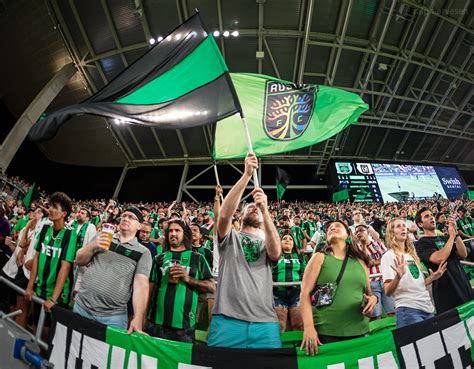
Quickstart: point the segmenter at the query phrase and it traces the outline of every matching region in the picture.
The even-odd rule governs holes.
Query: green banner
[[[139,334],[128,335],[125,331],[114,329],[84,318],[62,308],[54,308],[53,313],[53,325],[50,334],[50,361],[58,368],[73,368],[77,369],[94,367],[108,369],[136,368],[141,369],[263,369],[409,369],[422,368],[445,369],[471,367],[474,358],[472,348],[474,328],[474,302],[472,301],[421,323],[394,330],[382,330],[365,337],[320,346],[318,355],[308,356],[298,349],[302,335],[292,331],[294,342],[286,340],[285,345],[289,344],[291,348],[267,350],[251,350],[216,348],[208,347],[204,344],[193,344],[170,341]]]
[[[254,74],[232,73],[231,77],[239,99],[242,109],[247,121],[253,148],[257,156],[274,154],[296,150],[321,142],[333,136],[357,121],[360,115],[368,109],[368,105],[356,94],[330,87],[313,85],[296,85],[290,82],[263,75]],[[240,116],[234,115],[219,122],[216,128],[214,150],[214,159],[220,159],[239,158],[244,157],[248,151],[246,137]]]

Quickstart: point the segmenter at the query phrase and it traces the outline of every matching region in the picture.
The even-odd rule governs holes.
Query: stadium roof
[[[76,64],[78,72],[49,107],[48,111],[82,101],[103,86],[150,47],[149,40],[164,36],[198,8],[209,29],[221,34],[216,38],[231,72],[257,72],[299,82],[329,85],[358,93],[371,107],[356,124],[328,141],[281,156],[265,158],[267,162],[294,161],[315,163],[321,175],[331,158],[366,159],[450,163],[466,169],[474,169],[473,82],[473,12],[469,0],[432,1],[316,0],[175,0],[48,0],[42,1],[0,0],[0,45],[6,57],[0,59],[1,97],[17,119],[42,87],[62,66],[71,61]],[[152,165],[209,162],[213,144],[212,127],[196,128],[179,131],[162,131],[127,125],[117,125],[99,117],[83,116],[70,121],[53,140],[40,146],[49,159],[62,163],[92,166]],[[222,35],[225,30],[239,32],[238,37]],[[256,56],[258,50],[264,53],[263,59]]]

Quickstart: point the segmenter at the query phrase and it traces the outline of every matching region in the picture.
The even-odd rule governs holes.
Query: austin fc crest
[[[269,137],[276,140],[290,141],[295,139],[302,135],[309,124],[316,101],[317,94],[319,86],[287,84],[273,81],[266,81],[265,104],[263,122],[264,130]]]

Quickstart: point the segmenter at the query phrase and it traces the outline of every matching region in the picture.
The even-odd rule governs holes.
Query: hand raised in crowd
[[[14,249],[16,246],[15,242],[13,241],[12,237],[8,236],[6,236],[5,239],[5,245],[6,245],[12,249]]]
[[[407,262],[406,264],[403,254],[399,260],[398,256],[394,261],[394,266],[391,266],[391,267],[396,273],[397,278],[400,279],[402,278],[406,271]]]
[[[450,215],[448,219],[448,236],[454,238],[455,238],[457,234],[456,225],[454,218],[454,215]]]
[[[375,295],[371,295],[369,296],[365,294],[364,295],[364,301],[367,301],[362,311],[362,314],[366,316],[371,317],[372,313],[376,306],[378,301],[376,296]]]
[[[261,188],[256,188],[252,191],[252,195],[255,203],[258,208],[263,212],[267,210],[268,208],[268,203],[267,196]]]
[[[188,273],[186,269],[183,266],[177,265],[176,266],[170,267],[169,271],[170,277],[177,279],[181,279],[184,281],[182,282],[188,283],[190,278]]]
[[[319,339],[318,335],[313,325],[312,327],[306,328],[304,330],[303,339],[300,347],[300,351],[306,348],[306,355],[310,355],[313,356],[318,353],[318,346],[319,346],[323,345]]]
[[[445,261],[439,265],[437,270],[434,272],[430,267],[429,272],[431,277],[431,281],[434,281],[438,279],[443,275],[447,268],[447,261]]]
[[[252,176],[254,169],[255,171],[258,167],[258,160],[255,154],[251,152],[249,152],[246,157],[245,160],[245,174],[249,176]]]
[[[221,196],[223,194],[223,190],[222,186],[218,185],[215,188],[215,192],[216,196]]]

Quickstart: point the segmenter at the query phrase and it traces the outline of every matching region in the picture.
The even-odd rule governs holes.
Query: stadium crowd
[[[396,315],[397,328],[416,323],[472,300],[472,269],[459,261],[474,261],[474,206],[473,201],[436,199],[391,203],[268,202],[267,195],[259,187],[252,192],[253,202],[247,203],[241,201],[245,189],[258,163],[254,154],[248,154],[243,175],[221,202],[222,189],[217,185],[214,201],[199,203],[158,202],[133,204],[102,200],[74,201],[62,192],[35,199],[26,206],[21,202],[8,198],[0,202],[0,275],[26,290],[23,296],[0,282],[1,311],[23,310],[15,321],[24,327],[36,326],[42,306],[31,302],[33,294],[42,298],[47,316],[43,333],[47,335],[51,320],[51,311],[56,305],[69,309],[82,316],[115,327],[177,341],[194,342],[196,325],[201,321],[209,321],[208,345],[238,348],[281,348],[280,333],[288,329],[303,331],[301,347],[308,355],[317,353],[319,345],[369,335],[369,321]]]

